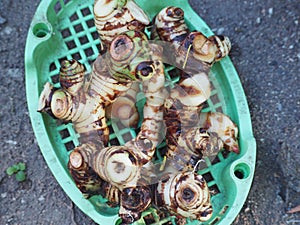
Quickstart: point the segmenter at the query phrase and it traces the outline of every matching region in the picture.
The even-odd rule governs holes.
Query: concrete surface
[[[189,1],[196,11],[216,33],[222,33],[228,35],[232,41],[233,47],[231,57],[240,77],[249,103],[258,152],[256,172],[252,188],[248,198],[242,210],[234,224],[300,224],[300,213],[287,214],[288,210],[300,204],[300,112],[300,86],[299,81],[300,71],[300,4],[298,0],[252,0],[244,1],[228,0],[224,1],[214,0]],[[2,0],[0,10],[0,75],[1,79],[0,92],[0,146],[0,224],[52,224],[56,225],[75,224],[95,224],[92,220],[86,217],[70,200],[62,190],[50,172],[41,154],[32,131],[25,98],[24,59],[24,49],[28,28],[39,1],[30,0],[22,1]],[[19,183],[5,173],[6,168],[20,161],[25,162],[27,166],[27,182]]]

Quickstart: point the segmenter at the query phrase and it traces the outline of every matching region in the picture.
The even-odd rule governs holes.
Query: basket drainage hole
[[[49,34],[50,32],[49,26],[47,24],[43,23],[38,23],[34,25],[33,30],[33,34],[38,38],[43,38]]]
[[[250,174],[250,167],[245,163],[239,163],[241,164],[237,164],[234,169],[234,173],[235,177],[237,177],[239,179],[246,179]]]

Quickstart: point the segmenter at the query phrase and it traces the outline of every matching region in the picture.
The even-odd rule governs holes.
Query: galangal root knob
[[[156,203],[159,207],[165,207],[173,214],[177,216],[186,218],[199,220],[203,222],[209,220],[211,217],[213,212],[212,207],[210,200],[210,195],[208,187],[205,181],[202,176],[196,173],[192,172],[187,172],[183,173],[175,174],[171,174],[164,176],[158,184],[157,190]]]

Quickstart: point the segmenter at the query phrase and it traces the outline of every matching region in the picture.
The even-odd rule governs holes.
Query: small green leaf
[[[8,167],[6,170],[7,175],[11,176],[12,175],[17,172],[18,172],[18,168],[15,167],[15,165]]]
[[[18,167],[20,171],[24,171],[26,168],[26,167],[25,163],[18,163]]]
[[[26,175],[24,171],[18,171],[16,175],[16,180],[20,182],[24,181],[26,179]]]
[[[16,164],[15,164],[11,167],[13,167],[15,172],[19,171],[19,166]]]
[[[11,166],[12,167],[8,167],[6,170],[6,173],[10,176],[18,171],[16,170],[15,169],[15,168]]]

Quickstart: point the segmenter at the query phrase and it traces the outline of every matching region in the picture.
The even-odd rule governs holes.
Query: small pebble
[[[282,104],[281,103],[277,103],[277,108],[280,112],[282,109]]]
[[[5,143],[13,145],[16,145],[18,143],[16,141],[10,140],[5,140]]]
[[[256,23],[259,24],[261,23],[261,18],[259,16],[256,20]]]
[[[273,8],[269,8],[268,10],[269,16],[272,16],[273,12]]]
[[[13,30],[11,27],[7,26],[8,27],[5,27],[3,31],[4,33],[4,34],[8,35],[12,34]]]
[[[248,206],[245,210],[245,214],[246,213],[250,212],[250,208]]]
[[[38,201],[44,201],[46,199],[42,196],[41,195],[38,199]]]
[[[217,35],[218,33],[219,35],[224,33],[225,29],[224,27],[220,27],[217,31]]]
[[[1,193],[1,198],[3,198],[7,197],[7,192],[3,193]]]
[[[4,18],[0,16],[0,25],[1,25],[7,22],[8,21]]]
[[[9,68],[8,71],[7,75],[9,76],[7,77],[12,77],[16,78],[17,77],[22,77],[22,73],[21,69],[17,68]]]

